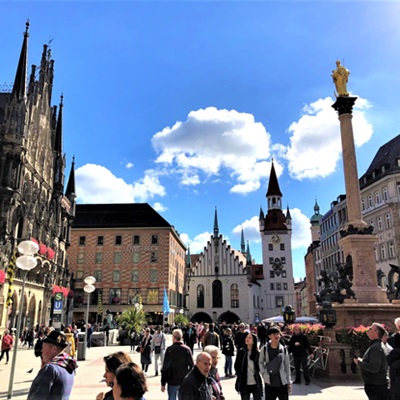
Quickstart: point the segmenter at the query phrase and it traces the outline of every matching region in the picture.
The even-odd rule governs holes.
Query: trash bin
[[[79,334],[78,332],[78,340],[77,359],[79,361],[81,361],[86,359],[86,353],[85,340],[86,336],[84,332],[80,332]]]

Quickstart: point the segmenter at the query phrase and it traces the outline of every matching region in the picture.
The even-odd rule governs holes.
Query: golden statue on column
[[[336,97],[341,96],[349,96],[349,92],[348,94],[347,89],[348,76],[350,75],[350,71],[343,66],[341,64],[339,60],[337,60],[336,63],[337,69],[332,71],[332,76],[336,89],[335,95]]]

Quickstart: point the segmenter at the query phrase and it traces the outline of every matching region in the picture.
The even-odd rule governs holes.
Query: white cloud
[[[288,161],[288,166],[289,172],[292,178],[299,179],[325,177],[334,172],[341,154],[340,126],[337,115],[331,106],[334,101],[329,97],[324,99],[320,99],[304,107],[302,115],[298,121],[292,123],[287,131],[291,134],[290,143],[286,152],[285,157]],[[370,103],[366,99],[358,98],[353,111],[353,127],[355,142],[357,146],[361,146],[371,138],[373,131],[372,125],[368,123],[365,117],[365,110],[370,107]],[[282,148],[278,147],[281,152]]]
[[[76,189],[78,200],[84,203],[120,203],[145,202],[157,195],[161,197],[165,195],[165,189],[160,183],[157,174],[154,170],[148,170],[144,172],[144,177],[132,184],[127,183],[121,178],[116,177],[113,173],[103,166],[94,164],[86,164],[76,170]]]
[[[260,243],[261,239],[260,237],[259,226],[259,217],[254,215],[251,219],[247,220],[246,220],[241,224],[236,226],[232,231],[235,235],[241,235],[242,228],[243,228],[244,238],[246,242],[249,241],[249,242]]]
[[[153,208],[158,212],[163,212],[167,210],[168,210],[168,208],[159,202],[155,202],[153,205]]]
[[[128,162],[125,166],[125,168],[130,169],[134,167],[134,164],[130,162]]]
[[[190,253],[193,254],[198,254],[204,251],[204,247],[208,246],[207,245],[207,242],[210,240],[211,234],[210,232],[204,232],[199,234],[192,239],[190,239],[189,234],[185,233],[180,234],[180,237],[183,242],[186,246],[190,245]]]
[[[206,177],[217,176],[225,168],[237,182],[231,189],[232,192],[244,194],[258,189],[260,185],[260,178],[268,176],[270,170],[265,160],[270,156],[270,136],[261,123],[255,122],[253,114],[241,113],[235,110],[217,109],[213,106],[208,108],[191,111],[185,122],[177,121],[173,127],[167,127],[153,136],[152,141],[154,148],[160,154],[155,162],[174,166],[173,171],[181,176],[181,183],[187,185],[198,185],[201,181],[198,173],[203,173]]]

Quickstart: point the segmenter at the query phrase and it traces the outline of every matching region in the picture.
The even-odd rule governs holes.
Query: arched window
[[[237,284],[232,284],[231,287],[230,291],[231,297],[231,308],[238,308],[239,306],[239,289]]]
[[[204,286],[202,285],[198,285],[197,288],[197,308],[204,308]]]
[[[222,284],[220,280],[215,280],[212,285],[212,292],[213,308],[221,308],[223,307],[222,294]]]

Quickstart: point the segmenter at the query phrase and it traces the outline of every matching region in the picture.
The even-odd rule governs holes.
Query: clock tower
[[[268,189],[266,194],[268,210],[265,216],[262,208],[260,209],[259,226],[262,244],[264,278],[264,285],[265,303],[262,311],[264,319],[270,317],[281,314],[284,307],[290,304],[295,308],[295,304],[291,241],[292,233],[291,215],[288,206],[285,214],[282,210],[282,197],[275,169],[274,164],[272,161]]]

